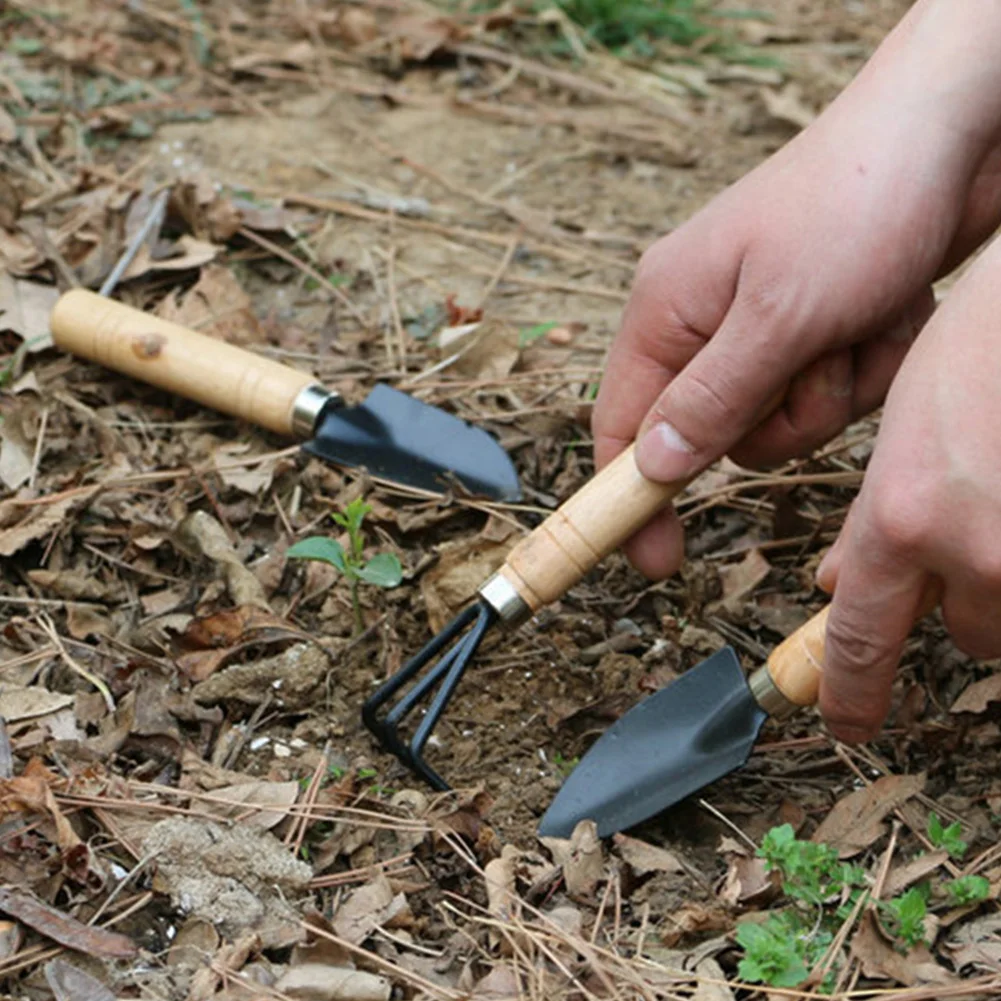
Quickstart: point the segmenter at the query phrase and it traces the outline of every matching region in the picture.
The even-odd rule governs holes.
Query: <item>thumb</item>
[[[655,482],[671,482],[691,478],[727,453],[778,403],[792,373],[800,367],[802,360],[777,338],[751,323],[746,311],[735,307],[707,343],[667,386],[646,415],[637,438],[636,462],[642,474]]]

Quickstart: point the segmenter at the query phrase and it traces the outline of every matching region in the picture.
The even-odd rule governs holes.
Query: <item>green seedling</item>
[[[792,907],[769,916],[763,923],[745,921],[737,925],[736,939],[746,952],[738,967],[739,975],[749,982],[763,983],[776,987],[793,987],[803,982],[812,968],[823,959],[841,923],[851,912],[866,887],[866,878],[863,868],[839,861],[837,850],[829,845],[796,839],[792,825],[786,824],[769,830],[756,854],[765,860],[766,870],[780,875],[784,894],[792,901]],[[835,979],[835,971],[830,969],[820,989],[829,990]]]
[[[957,906],[964,906],[985,901],[990,893],[990,882],[985,877],[977,875],[967,875],[958,878],[947,884],[945,888],[951,902]]]
[[[934,848],[947,851],[952,858],[960,860],[964,857],[968,848],[967,844],[961,837],[962,828],[960,822],[955,822],[947,827],[944,827],[936,812],[932,812],[928,820],[927,831],[928,838]]]
[[[880,902],[880,909],[883,913],[884,924],[893,937],[908,947],[916,946],[925,942],[925,929],[924,924],[928,908],[928,888],[926,883],[910,888],[902,895],[889,901]]]
[[[402,580],[402,567],[396,555],[391,553],[378,553],[368,560],[363,557],[365,541],[362,524],[371,507],[359,498],[346,506],[343,513],[334,513],[331,518],[347,532],[349,543],[347,550],[338,540],[317,536],[305,538],[288,549],[287,557],[323,562],[335,567],[349,582],[357,636],[364,628],[359,597],[359,586],[361,582],[388,589],[398,586]]]
[[[565,758],[561,752],[556,751],[553,756],[553,763],[557,770],[565,777],[569,775],[579,763],[580,757]]]

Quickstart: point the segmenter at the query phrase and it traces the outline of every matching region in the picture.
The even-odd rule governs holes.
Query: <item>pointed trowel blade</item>
[[[341,465],[366,468],[373,475],[439,493],[447,492],[455,481],[472,494],[510,503],[522,499],[518,475],[507,453],[487,431],[380,383],[359,406],[326,406],[317,423],[313,439],[302,446],[309,453]]]
[[[606,837],[640,823],[745,763],[767,716],[752,695],[735,652],[726,647],[629,711],[604,733],[572,771],[539,824],[539,836],[569,838],[580,820],[595,821],[599,837]]]

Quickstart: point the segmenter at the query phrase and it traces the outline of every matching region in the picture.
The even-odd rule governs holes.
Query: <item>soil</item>
[[[94,788],[109,793],[127,781],[208,792],[242,782],[309,784],[318,767],[330,777],[324,793],[407,818],[406,796],[432,797],[361,725],[360,704],[462,606],[514,542],[591,477],[589,405],[641,251],[778,148],[840,91],[909,3],[761,0],[767,18],[741,25],[745,40],[782,69],[708,58],[670,62],[664,75],[603,55],[584,68],[536,57],[537,25],[521,40],[531,64],[517,73],[462,46],[403,62],[399,46],[420,47],[420,34],[361,55],[341,39],[309,54],[291,3],[232,8],[218,66],[198,67],[176,11],[133,21],[118,5],[61,5],[68,20],[37,29],[64,38],[66,78],[92,76],[114,56],[126,80],[142,73],[141,52],[189,81],[185,98],[229,102],[226,111],[123,134],[121,120],[103,131],[82,169],[65,136],[47,139],[57,172],[139,183],[175,191],[164,239],[186,233],[217,246],[215,260],[180,271],[154,269],[126,281],[115,295],[309,371],[353,401],[384,380],[489,429],[510,452],[525,487],[521,505],[430,497],[298,454],[289,442],[54,351],[28,355],[2,394],[4,418],[32,448],[33,477],[0,495],[2,681],[74,696],[69,730],[7,720],[18,772],[34,753],[65,777],[90,767]],[[856,490],[875,424],[854,426],[820,455],[782,468],[764,487],[724,462],[682,496],[689,560],[674,579],[651,584],[616,554],[518,632],[491,632],[435,731],[427,759],[460,793],[450,823],[481,849],[487,823],[495,842],[537,854],[536,824],[577,758],[628,707],[729,643],[748,669],[824,603],[811,576]],[[665,948],[721,930],[717,892],[732,863],[720,838],[760,838],[783,821],[808,836],[844,795],[884,774],[926,776],[920,807],[963,822],[973,855],[995,844],[999,731],[990,711],[956,715],[948,710],[968,682],[991,675],[958,655],[934,621],[914,631],[885,733],[866,750],[850,753],[827,739],[811,714],[768,724],[748,765],[631,833],[684,859],[684,869],[639,880],[629,906],[655,924]],[[367,553],[395,551],[405,572],[399,589],[361,588],[364,632],[355,636],[348,585],[330,569],[284,558],[295,538],[340,532],[328,517],[358,495],[368,500]],[[451,944],[439,893],[469,892],[458,862],[434,855],[412,895],[414,940]],[[344,845],[346,828],[323,822],[306,839],[341,874],[390,858],[389,841]],[[449,367],[433,336],[477,310],[498,334],[484,348]],[[157,902],[123,925],[154,952],[167,950],[180,898],[160,884]],[[112,261],[122,239],[108,202],[108,228],[63,246],[78,273],[95,266],[88,238]],[[43,196],[40,161],[9,151],[27,179],[20,209]],[[189,519],[207,513],[230,550],[220,558]],[[78,667],[103,679],[119,710],[111,715]],[[290,252],[337,285],[331,293],[286,259]],[[590,100],[582,86],[621,88],[620,103]],[[572,82],[532,77],[537,63],[574,73]],[[53,859],[12,819],[36,865]],[[10,271],[22,279],[61,273],[49,262]],[[145,998],[154,988],[123,978],[120,991]],[[246,211],[242,231],[224,224],[234,202]],[[45,997],[37,978],[7,989]],[[169,975],[159,996],[190,996]],[[292,27],[280,37],[249,29],[259,23]],[[146,827],[110,840],[141,844]],[[52,517],[26,521],[38,500]],[[921,823],[904,812],[912,845]]]

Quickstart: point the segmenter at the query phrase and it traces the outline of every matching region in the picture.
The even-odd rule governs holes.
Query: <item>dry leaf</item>
[[[860,961],[864,976],[892,980],[907,986],[923,983],[949,984],[957,980],[949,971],[939,965],[925,946],[913,947],[905,956],[898,952],[880,933],[871,913],[865,913],[859,923],[859,927],[851,939],[851,954]]]
[[[721,899],[732,905],[758,903],[775,894],[778,888],[776,879],[767,871],[765,860],[761,858],[737,855],[731,859],[720,895]]]
[[[711,957],[707,957],[695,964],[695,972],[698,977],[695,993],[691,995],[690,1001],[733,1001],[734,995],[727,983],[729,979],[717,961]]]
[[[585,820],[578,823],[569,839],[547,838],[539,839],[550,851],[555,861],[562,867],[568,892],[574,896],[591,896],[604,875],[604,856],[602,843],[597,833],[597,826],[593,821]]]
[[[855,791],[838,801],[813,835],[813,841],[827,843],[837,848],[841,858],[851,857],[869,846],[884,833],[883,820],[890,813],[924,788],[926,776],[922,773],[914,776],[902,775],[884,776],[862,789]]]
[[[338,909],[333,918],[333,928],[337,936],[352,944],[358,945],[367,939],[375,929],[382,926],[389,916],[394,905],[394,893],[384,873],[380,872],[373,881],[355,890],[351,895]]]
[[[968,966],[991,969],[1001,973],[1001,914],[988,914],[957,926],[952,933],[954,937],[944,944],[957,972]]]
[[[68,600],[100,601],[108,596],[109,588],[92,574],[76,570],[53,571],[41,569],[28,571],[28,578],[38,586]]]
[[[73,705],[75,698],[71,695],[51,692],[40,686],[22,687],[0,683],[0,716],[8,723],[45,716]]]
[[[55,1001],[116,1001],[116,995],[106,986],[89,974],[63,959],[56,958],[47,963],[44,968],[45,977],[53,993]]]
[[[15,278],[7,272],[0,271],[0,330],[9,330],[21,337],[29,351],[36,352],[52,347],[53,342],[48,323],[53,308],[60,295],[58,288],[33,281]]]
[[[439,347],[444,355],[460,355],[449,367],[452,372],[477,380],[501,380],[512,371],[520,355],[519,339],[520,335],[516,327],[497,320],[487,320],[446,329],[439,336]]]
[[[215,452],[213,460],[217,473],[224,484],[252,496],[256,496],[268,490],[272,484],[278,460],[276,456],[262,461],[253,461],[253,457],[245,464],[233,461],[247,455],[251,447],[249,443],[237,443],[222,444]]]
[[[0,422],[0,481],[10,491],[16,490],[28,481],[33,469],[33,456],[34,450],[24,437],[20,429],[14,421],[7,419]]]
[[[722,585],[722,597],[724,602],[735,604],[750,595],[754,590],[768,575],[771,569],[770,564],[757,548],[749,551],[740,563],[727,565],[720,568],[719,573]]]
[[[709,907],[699,904],[692,904],[666,914],[660,928],[661,941],[668,946],[673,946],[687,936],[694,933],[700,934],[715,931],[730,931],[733,926],[733,919],[730,911],[721,907]]]
[[[217,931],[211,923],[201,918],[194,917],[187,919],[179,929],[168,951],[167,962],[170,966],[183,965],[195,967],[209,963],[219,948],[220,937]]]
[[[637,875],[643,875],[653,872],[676,873],[683,871],[683,867],[676,857],[669,851],[623,834],[616,834],[613,838],[613,842],[621,858],[630,865]]]
[[[153,259],[147,246],[141,247],[134,260],[123,276],[123,281],[134,279],[151,272],[192,270],[210,264],[224,248],[186,234],[180,237],[172,249],[173,253],[168,257]]]
[[[477,982],[471,996],[474,1001],[510,1001],[524,996],[522,987],[518,974],[513,966],[508,962],[495,963],[487,975]]]
[[[251,300],[228,267],[214,264],[204,267],[198,281],[178,306],[171,296],[162,302],[156,313],[162,318],[208,335],[242,346],[263,340],[260,325],[253,311]]]
[[[308,1001],[389,1001],[392,994],[392,984],[387,978],[368,972],[313,963],[290,968],[276,982],[275,989],[288,997]]]
[[[221,800],[234,801],[240,805],[213,802],[206,804],[206,809],[221,819],[238,818],[240,824],[247,824],[267,830],[276,827],[288,814],[290,809],[298,799],[300,787],[296,781],[280,782],[254,781],[216,789],[213,795]],[[248,810],[247,806],[261,806],[261,810]]]
[[[509,536],[501,540],[486,537],[486,532],[479,536],[462,540],[440,547],[438,562],[421,577],[421,590],[433,631],[440,631],[460,608],[474,596],[484,581],[503,564],[511,548]]]
[[[178,535],[180,541],[217,564],[223,572],[231,598],[236,605],[250,605],[271,610],[263,589],[256,576],[241,563],[222,525],[207,512],[195,511],[179,526]]]
[[[950,712],[955,714],[964,712],[981,713],[985,711],[990,703],[1001,702],[1001,671],[971,684],[964,689],[952,704]]]
[[[6,271],[15,276],[26,277],[45,263],[45,257],[30,237],[25,234],[0,227],[0,264]],[[4,192],[9,192],[9,188],[4,188]]]
[[[37,503],[27,506],[27,514],[18,524],[0,531],[0,556],[10,556],[20,551],[23,547],[55,530],[66,522],[70,513],[90,501],[99,488],[94,487],[86,491],[72,492],[47,503]]]
[[[66,947],[96,957],[111,959],[130,959],[135,957],[138,951],[134,943],[126,936],[96,927],[88,926],[44,903],[32,895],[9,887],[0,887],[0,909],[41,934]]]
[[[900,894],[910,886],[927,876],[949,859],[948,851],[943,850],[920,855],[901,865],[892,870],[884,884],[881,895],[883,899],[890,899]]]
[[[487,894],[487,909],[492,915],[505,921],[509,920],[512,914],[512,905],[518,901],[515,895],[515,863],[519,854],[517,849],[510,845],[504,845],[501,856],[488,862],[484,869]]]

